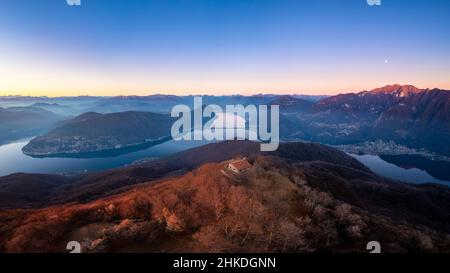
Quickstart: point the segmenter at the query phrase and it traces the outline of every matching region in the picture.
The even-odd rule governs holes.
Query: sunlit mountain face
[[[77,252],[212,253],[314,253],[368,252],[370,244],[379,244],[384,253],[450,252],[450,66],[450,10],[450,1],[423,1],[288,1],[182,1],[128,0],[105,1],[81,0],[79,5],[68,5],[66,1],[0,1],[0,197],[0,252],[68,252],[74,245]]]

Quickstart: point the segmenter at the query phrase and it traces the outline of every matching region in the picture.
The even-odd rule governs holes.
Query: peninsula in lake
[[[170,129],[173,122],[169,115],[146,112],[128,111],[118,113],[104,114],[89,112],[72,119],[68,120],[46,133],[31,140],[23,149],[24,153],[31,156],[71,156],[97,154],[103,152],[108,152],[132,149],[134,147],[148,146],[166,140],[170,137]]]

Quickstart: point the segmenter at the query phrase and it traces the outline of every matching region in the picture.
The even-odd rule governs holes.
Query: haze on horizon
[[[450,88],[450,0],[383,0],[381,6],[368,6],[365,0],[323,0],[319,1],[273,0],[203,0],[189,1],[175,0],[165,1],[125,0],[83,0],[80,7],[68,6],[65,0],[44,0],[38,1],[16,0],[0,0],[0,95],[70,96],[83,95],[97,96],[167,94],[207,94],[216,95],[274,93],[330,94],[367,90],[393,83],[416,85],[421,88]]]

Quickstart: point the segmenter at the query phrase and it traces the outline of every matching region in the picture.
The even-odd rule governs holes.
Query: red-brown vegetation
[[[33,210],[8,210],[0,212],[0,250],[4,252],[63,252],[68,241],[80,241],[84,252],[162,252],[233,252],[308,252],[321,251],[346,252],[351,251],[364,252],[366,243],[372,240],[381,241],[384,252],[419,251],[448,251],[450,247],[450,236],[423,226],[415,226],[404,221],[399,223],[386,216],[368,211],[360,206],[337,199],[336,191],[325,191],[311,181],[310,165],[304,168],[299,165],[283,163],[280,158],[258,157],[249,170],[232,178],[226,176],[220,171],[224,164],[207,164],[182,176],[136,186],[126,192],[84,204],[74,203]]]

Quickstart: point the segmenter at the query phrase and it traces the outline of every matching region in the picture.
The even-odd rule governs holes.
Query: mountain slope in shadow
[[[21,190],[17,191],[21,184],[25,185],[34,181],[37,175],[29,174],[15,174],[5,177],[0,177],[0,208],[33,208],[68,202],[84,202],[117,193],[127,189],[133,185],[169,176],[179,175],[207,163],[213,162],[217,163],[241,156],[252,158],[262,154],[273,155],[297,161],[324,161],[370,172],[367,168],[356,160],[342,152],[324,145],[309,143],[282,143],[276,152],[268,153],[261,153],[259,143],[247,141],[226,141],[202,146],[171,155],[165,158],[140,165],[109,170],[71,178],[71,183],[55,183],[36,193]],[[47,175],[54,181],[64,181],[68,178],[57,175]],[[12,182],[16,187],[11,188]]]
[[[55,114],[49,111],[35,107],[16,107],[4,108],[0,107],[0,144],[7,143],[11,141],[33,136],[41,133],[50,128],[65,118],[64,116]]]

